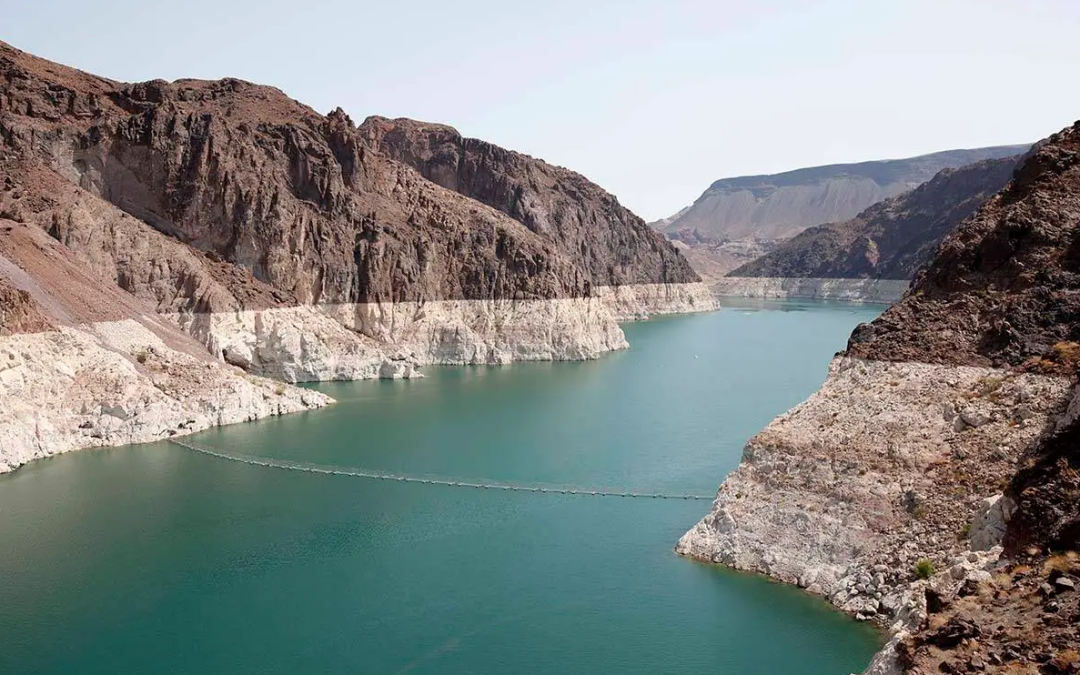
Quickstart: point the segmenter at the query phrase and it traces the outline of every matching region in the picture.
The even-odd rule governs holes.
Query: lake
[[[0,673],[362,674],[563,675],[702,673],[840,675],[861,671],[881,642],[877,631],[835,612],[824,601],[758,577],[696,563],[673,554],[675,541],[709,510],[709,502],[506,492],[307,473],[242,464],[196,453],[168,442],[74,453],[30,464],[0,480]],[[830,359],[856,324],[873,318],[881,307],[777,301],[626,325],[631,349],[593,362],[427,369],[424,380],[319,384],[338,403],[324,410],[207,431],[190,438],[201,446],[268,458],[451,478],[712,495],[723,477],[737,466],[746,439],[820,386]]]

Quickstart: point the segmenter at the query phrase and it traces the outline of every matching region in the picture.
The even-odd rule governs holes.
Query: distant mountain
[[[698,238],[720,241],[750,239],[774,240],[792,237],[806,228],[824,223],[849,220],[874,203],[904,193],[929,180],[942,169],[964,166],[987,159],[997,159],[1019,155],[1029,149],[1030,145],[1013,145],[964,150],[952,150],[910,158],[804,168],[778,174],[728,178],[716,181],[687,210],[668,222],[657,221],[657,227],[669,235],[683,231],[695,232]]]
[[[848,221],[808,228],[769,253],[732,271],[728,276],[910,279],[923,264],[932,258],[938,246],[960,223],[978,210],[989,199],[1007,185],[1022,156],[985,160],[957,169],[945,169],[928,181],[910,192],[879,202]]]
[[[688,212],[692,207],[688,205],[671,216],[647,223],[649,226],[657,230],[664,231],[667,226]]]

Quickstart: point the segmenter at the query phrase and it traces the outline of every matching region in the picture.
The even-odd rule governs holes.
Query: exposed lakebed
[[[860,671],[879,644],[879,636],[797,589],[678,558],[671,547],[706,511],[708,502],[647,500],[477,490],[310,474],[229,462],[163,443],[77,453],[35,463],[0,478],[0,673],[490,673],[584,675],[599,673],[793,673],[831,675]],[[880,308],[788,302],[627,325],[631,350],[591,362],[467,368],[427,368],[424,381],[319,384],[340,403],[324,410],[206,432],[191,438],[202,446],[264,457],[443,477],[707,494],[737,465],[743,443],[776,415],[808,396],[824,379],[828,361],[857,323],[872,318]]]

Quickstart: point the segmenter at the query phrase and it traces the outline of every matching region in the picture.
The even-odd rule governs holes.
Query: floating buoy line
[[[470,481],[441,477],[325,465],[244,455],[201,446],[184,440],[170,439],[171,443],[195,452],[221,459],[255,466],[327,475],[356,477],[368,479],[469,489],[585,496],[644,499],[689,500],[713,500],[713,495],[666,493],[654,493],[631,490],[613,490],[609,488],[587,488],[575,486],[517,483],[490,480]]]

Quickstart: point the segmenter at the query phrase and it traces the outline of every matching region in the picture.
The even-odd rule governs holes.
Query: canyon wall
[[[911,158],[811,167],[770,175],[744,176],[717,180],[690,206],[664,225],[665,232],[696,231],[702,236],[731,240],[754,238],[765,239],[788,238],[811,226],[850,219],[873,204],[908,191],[929,180],[942,169],[959,167],[984,160],[1014,156],[1025,152],[1029,146],[1017,145],[940,152]]]
[[[945,169],[915,189],[867,208],[851,220],[829,223],[806,229],[756,260],[741,266],[729,274],[734,277],[783,277],[896,279],[909,280],[932,258],[941,242],[960,224],[1008,184],[1021,156],[991,159],[954,169]]]
[[[425,364],[480,364],[530,360],[592,359],[628,345],[617,321],[661,313],[714,310],[716,303],[679,252],[605,191],[574,172],[427,123],[373,118],[358,128],[341,108],[321,115],[274,88],[232,79],[120,83],[35,57],[0,42],[0,331],[10,362],[0,383],[0,408],[6,415],[2,467],[77,447],[153,440],[203,427],[325,405],[329,400],[262,377],[291,381],[416,377]]]
[[[1080,459],[1068,448],[1078,407],[1073,388],[1080,363],[1080,161],[1080,123],[1044,141],[1023,163],[1008,186],[951,234],[902,300],[873,322],[855,329],[845,353],[837,357],[822,388],[807,401],[778,418],[747,444],[740,467],[723,482],[710,513],[677,543],[679,553],[763,574],[804,587],[859,618],[879,621],[893,636],[867,672],[1010,672],[1054,660],[1069,669],[1076,660],[1061,648],[1077,638],[1075,625],[1044,614],[1077,604],[1066,594],[1049,606],[1028,601],[1042,581],[1044,598],[1056,596],[1056,578],[1066,592],[1080,565],[1046,556],[1054,549],[1080,549],[1080,531],[1068,499],[1077,493],[1073,477]],[[1012,547],[1001,559],[1003,540]]]

